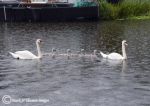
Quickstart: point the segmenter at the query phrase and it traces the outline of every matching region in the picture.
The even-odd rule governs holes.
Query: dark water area
[[[89,22],[77,22],[55,23],[0,23],[0,106],[71,106],[150,106],[150,20],[140,20],[136,21],[111,21]],[[7,52],[13,52],[21,50],[28,50],[37,55],[35,41],[38,38],[42,39],[43,43],[41,48],[42,52],[51,52],[51,48],[56,48],[59,53],[65,53],[67,49],[71,49],[73,53],[81,49],[85,49],[86,53],[92,53],[95,49],[107,53],[116,52],[121,53],[121,41],[125,39],[128,42],[127,51],[128,60],[122,62],[108,61],[105,60],[100,57],[99,61],[93,61],[89,58],[73,57],[69,59],[59,56],[54,59],[48,55],[39,60],[19,60],[13,59],[11,55]],[[24,98],[37,99],[45,99],[49,101],[45,102],[15,102],[11,99],[26,99]],[[5,104],[2,98],[7,94],[6,102],[11,100],[11,104]]]

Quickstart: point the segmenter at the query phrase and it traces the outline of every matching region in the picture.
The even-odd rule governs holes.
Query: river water
[[[137,21],[111,21],[89,22],[43,23],[0,23],[0,106],[5,106],[7,102],[9,106],[150,106],[150,20],[139,20]],[[69,59],[60,56],[55,58],[45,56],[40,60],[19,60],[13,59],[11,55],[9,55],[8,51],[14,52],[20,50],[28,50],[37,55],[35,41],[38,37],[43,40],[41,50],[46,53],[51,51],[52,48],[56,48],[59,53],[65,53],[67,49],[71,49],[74,54],[81,49],[85,49],[86,53],[92,53],[96,49],[105,53],[116,52],[121,53],[121,41],[125,39],[128,43],[127,50],[127,54],[128,58],[127,61],[121,62],[109,61],[105,60],[100,57],[99,60],[92,60],[89,58],[72,57]]]

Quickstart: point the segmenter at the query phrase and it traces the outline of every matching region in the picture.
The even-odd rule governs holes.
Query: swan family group
[[[9,52],[13,57],[13,58],[18,59],[41,59],[44,55],[48,55],[54,57],[56,54],[56,50],[54,49],[53,48],[51,53],[42,53],[41,50],[40,46],[42,41],[41,39],[37,39],[36,42],[37,50],[38,54],[37,56],[32,53],[31,52],[27,50],[21,51],[16,51],[15,53]],[[123,40],[122,43],[122,55],[118,53],[113,52],[113,53],[108,54],[104,54],[104,53],[100,51],[99,55],[100,54],[103,58],[114,60],[123,60],[127,59],[126,50],[126,44],[127,46],[126,40]],[[94,53],[90,55],[86,55],[84,52],[84,49],[81,49],[80,53],[74,54],[72,54],[70,49],[67,49],[67,54],[59,54],[57,55],[64,56],[68,56],[66,57],[73,56],[84,56],[97,57],[97,53],[96,55],[97,50],[94,50]]]

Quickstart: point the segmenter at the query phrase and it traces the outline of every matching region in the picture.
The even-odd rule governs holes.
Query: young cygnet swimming
[[[97,56],[97,50],[94,50],[92,54],[86,54],[84,49],[81,49],[81,55],[80,53],[79,57],[84,58],[90,58],[92,60],[99,59]]]
[[[69,59],[71,55],[71,50],[69,49],[68,48],[66,52],[68,53],[59,54],[59,56],[64,56],[68,58]]]
[[[54,48],[52,48],[52,52],[48,55],[51,56],[53,58],[57,57],[56,56],[56,52],[58,51]]]
[[[86,50],[82,49],[80,51],[79,57],[81,58],[85,57],[85,51]]]
[[[53,58],[57,57],[56,56],[56,49],[54,48],[53,47],[50,53],[44,53],[44,56],[51,56]]]

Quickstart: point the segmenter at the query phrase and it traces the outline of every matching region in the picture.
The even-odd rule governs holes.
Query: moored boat
[[[73,20],[90,19],[94,19],[94,20],[99,18],[98,4],[96,0],[31,0],[13,1],[6,1],[6,0],[0,2],[0,21],[6,21],[10,22],[21,21],[29,21],[33,22],[40,21],[60,21]]]

